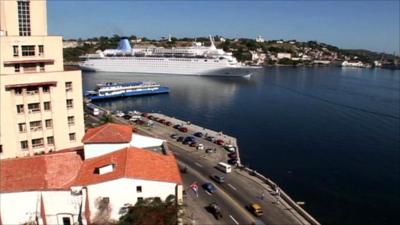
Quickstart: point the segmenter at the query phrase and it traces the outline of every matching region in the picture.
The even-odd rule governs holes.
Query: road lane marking
[[[233,185],[229,184],[227,185],[233,189],[233,190],[237,191],[237,190]]]
[[[202,165],[196,162],[195,161],[195,165],[197,165],[199,167],[204,167]]]
[[[238,221],[236,221],[236,219],[231,215],[229,215],[229,216],[235,224],[239,225]]]

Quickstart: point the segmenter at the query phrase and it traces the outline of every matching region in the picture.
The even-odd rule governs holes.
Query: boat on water
[[[80,57],[82,62],[79,64],[82,70],[86,71],[113,72],[122,72],[128,74],[139,74],[192,75],[219,76],[240,76],[249,77],[256,68],[242,64],[229,52],[226,52],[222,49],[217,49],[211,36],[210,35],[211,46],[205,46],[195,41],[191,47],[184,47],[166,48],[150,46],[145,46],[132,48],[127,38],[121,38],[117,49],[107,49],[103,51],[99,50],[94,54],[88,54]]]
[[[143,95],[150,95],[168,93],[171,91],[168,87],[164,87],[157,83],[150,81],[142,82],[118,83],[114,83],[110,82],[98,84],[97,85],[96,89],[91,91],[87,91],[85,96],[91,100],[101,100],[120,97],[125,97]]]

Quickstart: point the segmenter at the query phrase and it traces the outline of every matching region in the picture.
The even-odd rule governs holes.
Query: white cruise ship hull
[[[169,58],[147,57],[106,57],[102,58],[88,59],[80,64],[81,69],[87,71],[110,72],[135,73],[136,74],[166,74],[189,75],[220,76],[250,76],[253,69],[247,66],[233,65],[229,65],[228,63],[214,59],[194,58]]]

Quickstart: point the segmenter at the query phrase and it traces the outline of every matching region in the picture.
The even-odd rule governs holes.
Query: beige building
[[[81,72],[79,70],[65,71],[63,63],[63,49],[61,36],[47,36],[47,9],[45,0],[0,0],[0,104],[1,108],[0,121],[0,159],[26,156],[82,146],[80,141],[84,134]]]

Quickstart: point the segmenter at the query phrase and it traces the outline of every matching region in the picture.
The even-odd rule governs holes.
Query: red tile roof
[[[127,143],[131,141],[132,137],[132,130],[133,132],[132,126],[128,125],[109,123],[108,123],[101,126],[94,128],[88,129],[88,130],[82,139],[83,144],[100,143]]]
[[[147,150],[131,147],[127,148],[104,155],[85,160],[74,185],[85,185],[103,182],[114,179],[122,178],[122,177],[156,181],[167,182],[182,184],[182,180],[176,160],[174,155],[170,152],[166,155],[151,150]],[[113,172],[102,174],[96,174],[95,169],[114,163],[115,167]]]
[[[78,173],[82,163],[81,157],[75,152],[67,152],[61,153],[44,155],[31,157],[1,160],[0,165],[0,176],[1,180],[0,185],[0,192],[14,192],[34,190],[57,189],[67,189],[74,181]]]

